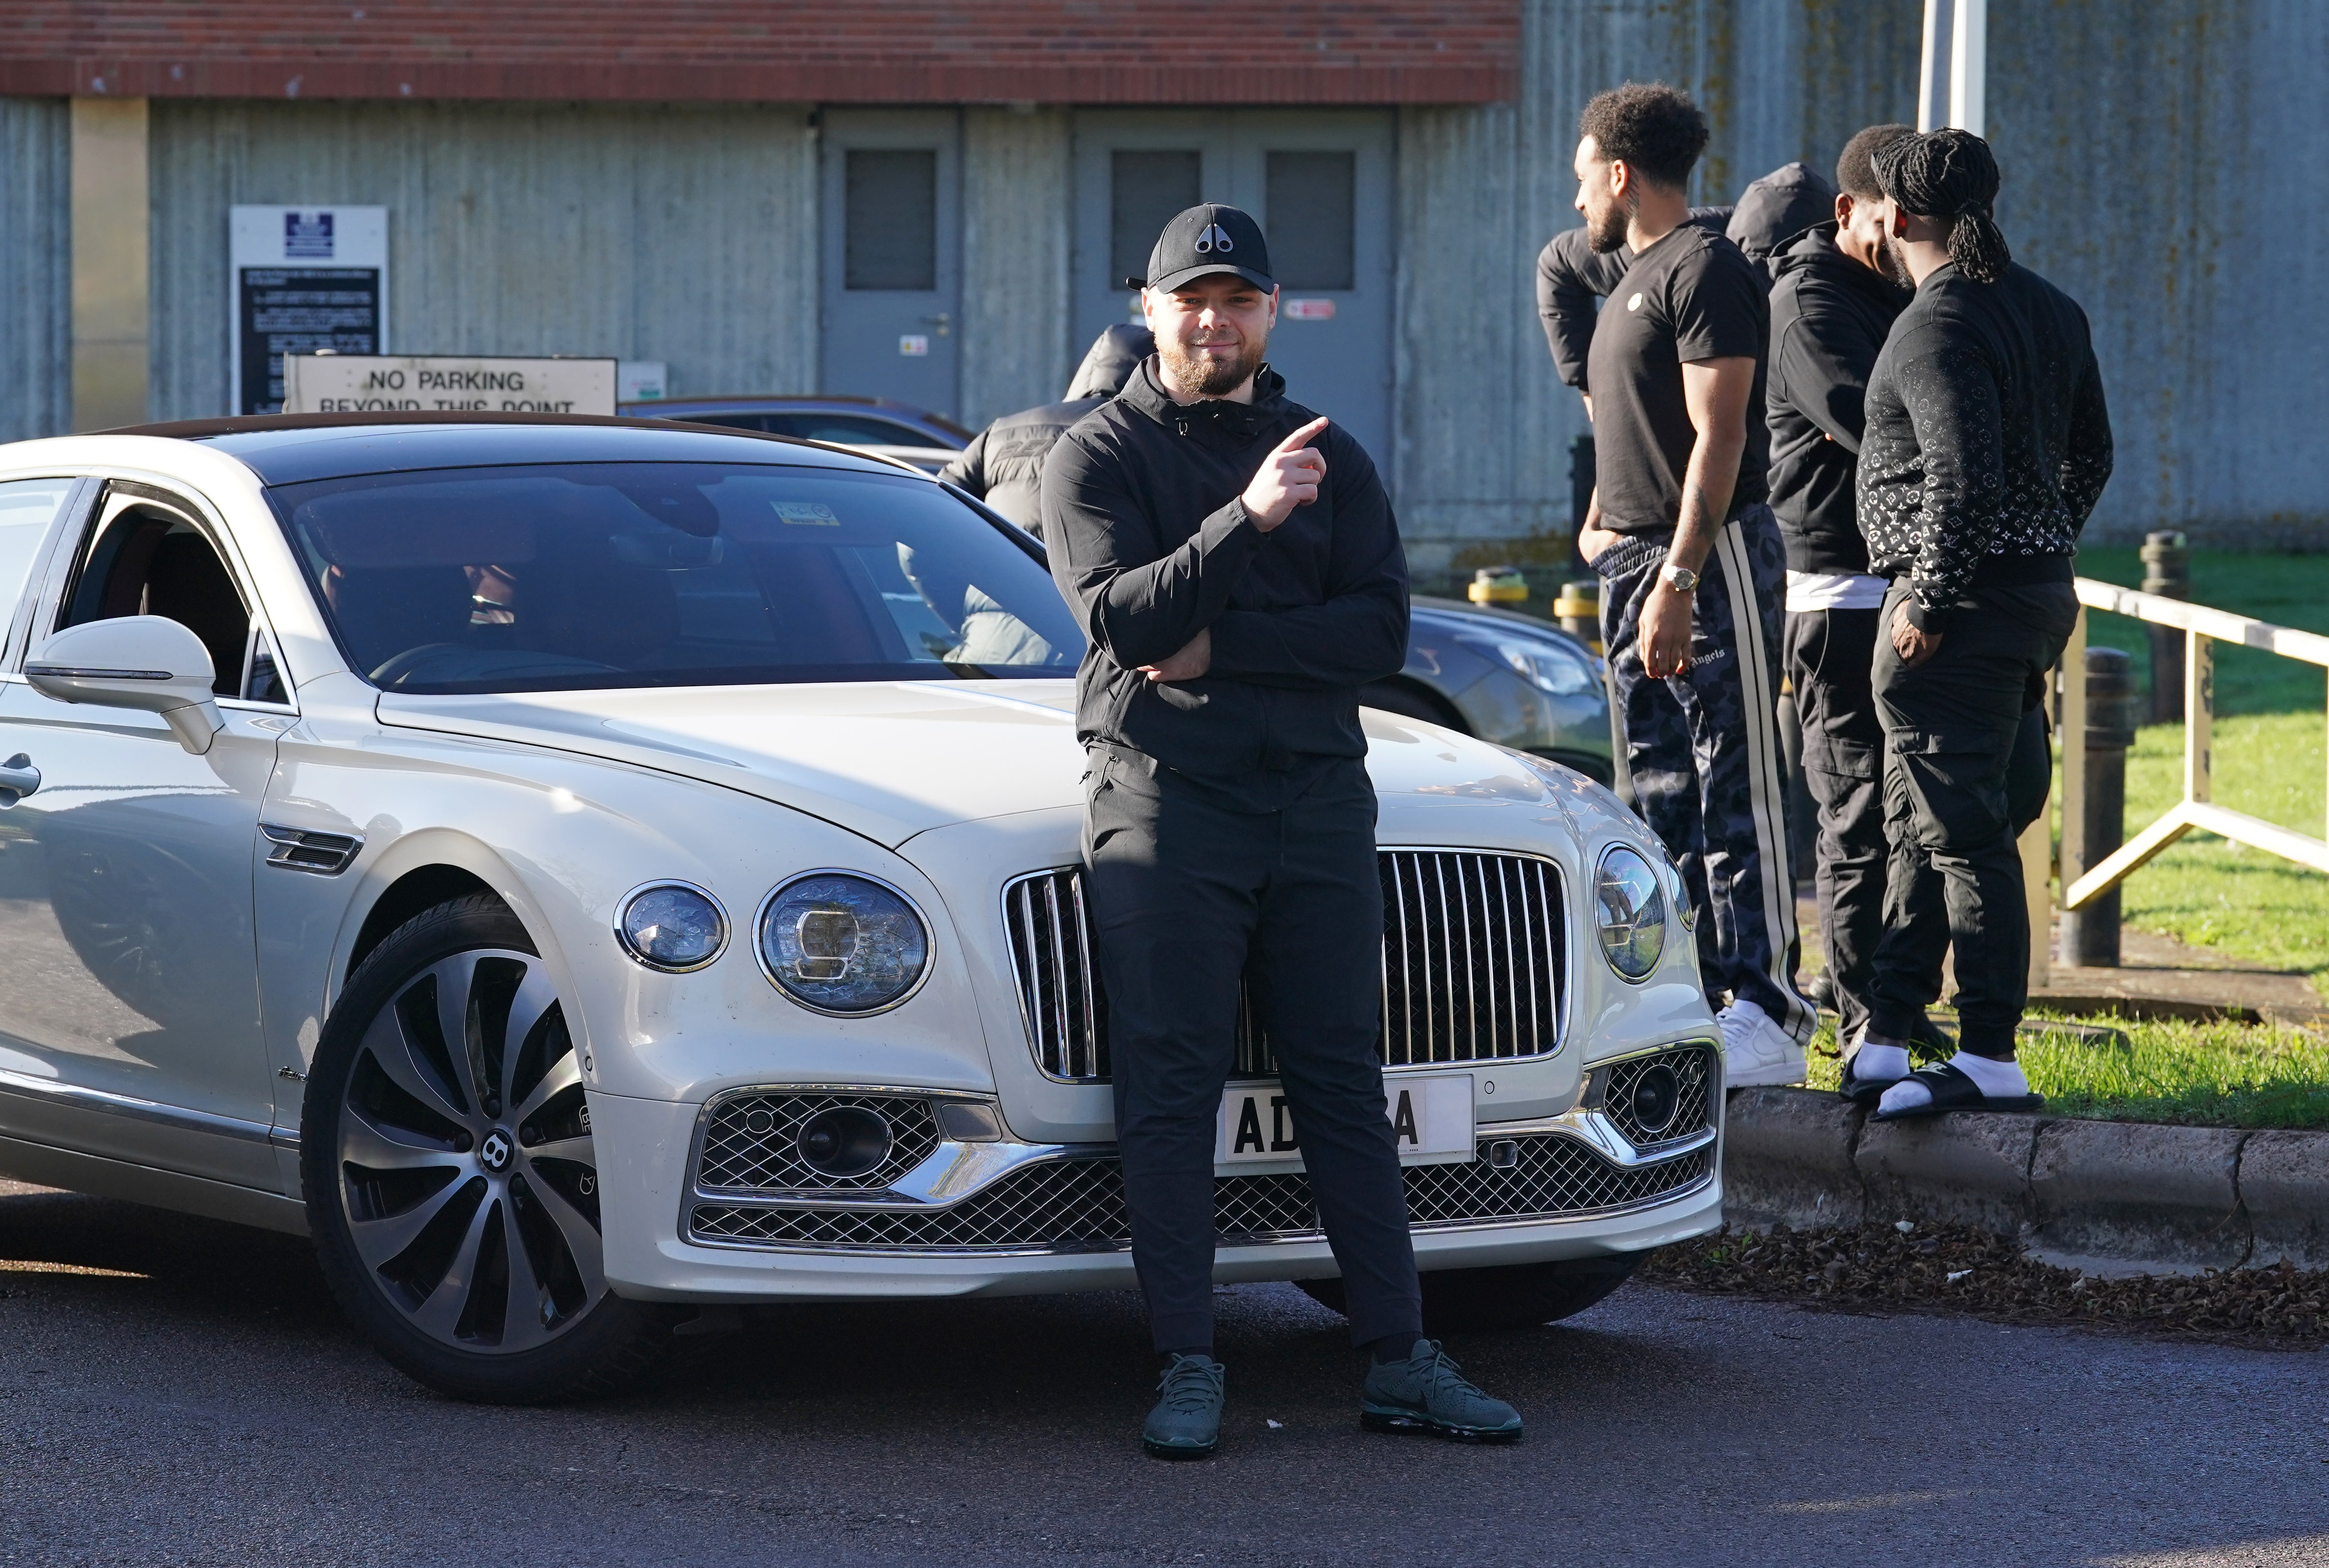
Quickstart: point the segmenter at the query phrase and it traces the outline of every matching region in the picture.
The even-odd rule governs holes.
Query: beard
[[[1190,356],[1179,343],[1159,340],[1158,350],[1160,370],[1171,390],[1184,398],[1221,397],[1235,390],[1259,370],[1266,342],[1247,338],[1235,356],[1225,360],[1205,355]]]
[[[1613,200],[1598,212],[1589,211],[1586,215],[1589,244],[1593,253],[1603,254],[1615,251],[1626,243],[1630,221],[1638,205],[1637,200],[1629,195],[1625,202]]]
[[[1888,232],[1883,238],[1877,253],[1878,271],[1891,282],[1902,288],[1913,288],[1916,285],[1907,262],[1903,242]]]

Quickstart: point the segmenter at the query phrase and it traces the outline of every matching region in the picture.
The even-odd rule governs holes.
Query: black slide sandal
[[[1838,1094],[1845,1102],[1855,1104],[1873,1105],[1887,1089],[1902,1079],[1876,1080],[1858,1078],[1853,1075],[1853,1065],[1857,1056],[1857,1052],[1845,1060]]]
[[[1890,1121],[1920,1118],[1957,1112],[1974,1111],[2020,1113],[2041,1109],[2045,1097],[2036,1094],[1993,1098],[1985,1094],[1970,1076],[1950,1064],[1941,1064],[1919,1070],[1901,1082],[1914,1081],[1925,1084],[1933,1098],[1927,1103],[1895,1112],[1877,1111],[1871,1120]]]

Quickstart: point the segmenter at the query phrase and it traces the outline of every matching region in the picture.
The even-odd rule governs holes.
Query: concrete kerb
[[[1725,1140],[1726,1213],[1737,1225],[1809,1227],[1898,1220],[1973,1225],[2019,1239],[2040,1259],[2098,1273],[2186,1272],[2289,1261],[2302,1268],[2329,1267],[2329,1132],[2225,1129],[2075,1120],[2038,1115],[1961,1114],[1913,1122],[1876,1122],[1831,1093],[1758,1087],[1733,1091],[1728,1099]]]

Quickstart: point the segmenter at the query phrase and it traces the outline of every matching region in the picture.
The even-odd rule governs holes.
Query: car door
[[[162,489],[116,481],[104,485],[82,524],[53,547],[24,635],[11,636],[0,683],[0,761],[8,765],[0,823],[0,1135],[243,1186],[280,1190],[270,1136],[272,1104],[259,1015],[251,895],[259,808],[288,708],[274,646],[212,509]],[[25,650],[62,626],[131,614],[164,615],[191,627],[212,651],[224,728],[205,756],[189,755],[156,715],[59,702],[33,690],[20,675]]]

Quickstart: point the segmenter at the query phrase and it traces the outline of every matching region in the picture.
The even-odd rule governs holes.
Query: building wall
[[[1988,120],[2004,182],[1997,215],[2016,257],[2071,292],[2092,321],[2117,440],[2117,465],[2089,536],[2132,540],[2147,528],[2183,527],[2208,543],[2329,548],[2329,380],[2323,304],[2329,279],[2323,214],[2329,211],[2329,122],[2320,112],[2321,84],[2329,79],[2329,8],[2314,0],[1992,0]],[[2042,47],[2000,48],[2022,35]]]
[[[1059,399],[1078,357],[1070,340],[1071,139],[1069,110],[973,108],[966,111],[963,138],[964,285],[959,406],[965,422],[976,428],[1004,414]]]
[[[70,112],[64,99],[0,98],[0,442],[52,434],[70,427],[72,352],[71,305]]]
[[[157,418],[211,417],[227,408],[230,335],[227,213],[233,203],[380,203],[391,210],[390,347],[396,352],[608,355],[666,361],[673,393],[810,389],[816,367],[816,149],[807,108],[797,106],[397,104],[154,99],[152,139],[154,293],[151,412]]]

